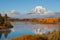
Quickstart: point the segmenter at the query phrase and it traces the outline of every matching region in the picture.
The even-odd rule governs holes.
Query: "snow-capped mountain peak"
[[[53,11],[45,10],[47,9],[41,6],[37,6],[29,12],[32,14],[36,14],[45,15],[54,15],[54,12]]]
[[[31,13],[43,13],[47,10],[43,7],[41,6],[36,6],[35,8],[31,10]]]

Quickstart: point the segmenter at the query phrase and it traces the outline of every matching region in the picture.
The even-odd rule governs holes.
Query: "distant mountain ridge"
[[[4,15],[6,13],[8,16],[8,17],[15,18],[24,19],[37,18],[43,18],[52,17],[56,17],[60,16],[60,12],[56,12],[50,11],[45,8],[41,6],[37,6],[34,8],[29,12],[25,14],[22,14],[15,10],[11,10],[10,12],[5,12],[3,13],[2,11],[1,14]]]

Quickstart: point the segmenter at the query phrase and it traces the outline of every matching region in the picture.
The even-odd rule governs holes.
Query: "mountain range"
[[[15,10],[13,10],[9,12],[3,12],[5,13],[1,12],[3,14],[1,15],[7,14],[9,17],[14,18],[24,19],[29,18],[40,18],[51,17],[55,17],[60,16],[60,12],[56,12],[50,11],[45,8],[41,6],[36,6],[36,7],[31,10],[31,11],[26,14],[22,14]]]

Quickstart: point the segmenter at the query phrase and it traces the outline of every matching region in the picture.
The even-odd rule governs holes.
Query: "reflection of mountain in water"
[[[35,33],[40,33],[38,34],[42,33],[46,33],[50,31],[51,32],[55,30],[59,27],[57,24],[37,24],[26,22],[12,22],[12,24],[14,27],[14,31],[19,30],[30,30]]]
[[[40,29],[35,29],[32,31],[36,34],[45,34],[47,32],[46,28],[38,28]]]

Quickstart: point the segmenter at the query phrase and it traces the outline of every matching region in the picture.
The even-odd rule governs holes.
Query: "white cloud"
[[[15,10],[11,10],[11,12],[9,13],[14,14],[18,12]]]
[[[20,14],[19,12],[15,10],[12,10],[8,13],[7,14],[8,16],[13,18],[17,18]]]
[[[56,14],[52,11],[48,11],[44,12],[44,15],[54,15]]]
[[[6,13],[8,16],[8,17],[17,18],[19,18],[20,14],[19,12],[15,10],[12,10],[8,12],[1,12],[1,13],[3,17]]]

